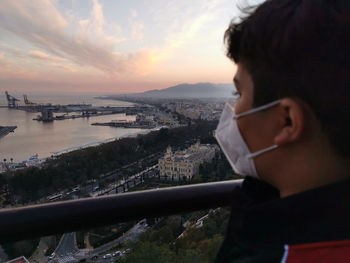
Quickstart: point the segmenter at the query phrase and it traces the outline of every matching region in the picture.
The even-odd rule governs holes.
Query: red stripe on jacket
[[[346,240],[342,241],[333,241],[302,244],[287,246],[286,254],[282,262],[289,263],[308,263],[312,262],[323,263],[328,262],[337,263],[350,262],[350,240]]]

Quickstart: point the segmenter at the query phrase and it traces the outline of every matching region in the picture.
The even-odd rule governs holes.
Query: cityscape
[[[6,93],[7,103],[2,108],[11,111],[22,111],[41,116],[41,122],[52,123],[78,120],[80,118],[92,119],[91,126],[100,126],[110,129],[124,129],[139,128],[139,132],[127,135],[54,151],[51,156],[40,157],[36,154],[19,162],[5,158],[1,160],[0,167],[3,183],[0,192],[0,206],[6,208],[85,198],[93,198],[113,195],[142,190],[228,179],[235,177],[213,137],[213,131],[216,126],[225,102],[223,98],[212,99],[168,98],[151,99],[139,97],[124,99],[133,104],[127,107],[97,107],[90,104],[59,105],[28,103]],[[124,223],[113,226],[115,230],[108,226],[100,229],[67,233],[60,236],[45,237],[36,241],[37,247],[29,253],[22,249],[23,255],[13,252],[14,262],[107,262],[123,260],[133,255],[134,246],[156,229],[177,217],[145,218],[140,221]],[[28,172],[44,176],[53,165],[62,171],[67,169],[67,161],[71,162],[76,155],[86,156],[91,148],[104,156],[104,149],[114,145],[123,144],[125,140],[134,140],[128,143],[131,151],[123,152],[124,156],[134,155],[121,163],[116,160],[121,153],[103,164],[112,168],[95,169],[94,174],[82,176],[73,162],[70,171],[77,179],[70,178],[70,182],[59,181],[56,186],[48,188],[44,185],[37,186],[33,189],[22,191],[28,182],[25,177]],[[188,232],[205,228],[207,219],[228,215],[226,210],[218,210],[206,210],[201,213],[179,216],[182,222],[171,236],[178,235],[178,240],[189,238]],[[145,144],[139,141],[155,140],[164,146],[149,149],[145,149]],[[112,120],[108,122],[98,122],[98,117],[103,114],[111,115]],[[16,129],[6,134],[3,138],[10,137],[16,134]],[[176,133],[180,138],[172,139],[168,132]],[[15,178],[21,178],[25,181],[18,184]],[[10,249],[4,244],[3,254]],[[64,112],[66,118],[56,118]],[[158,141],[164,132],[168,134]],[[221,168],[221,172],[210,172]],[[108,97],[103,100],[116,100]],[[76,116],[72,120],[68,116]],[[30,246],[30,242],[23,247]],[[30,120],[35,123],[37,119]]]

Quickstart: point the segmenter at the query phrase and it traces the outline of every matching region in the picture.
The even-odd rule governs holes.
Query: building
[[[42,117],[41,115],[42,121],[47,122],[49,122],[53,121],[53,112],[50,110],[43,110],[42,113]]]
[[[31,263],[25,258],[27,257],[22,256],[17,258],[16,258],[6,262],[7,263]]]
[[[215,155],[215,154],[219,149],[217,145],[213,145],[207,144],[203,145],[198,142],[184,151],[172,152],[170,145],[167,149],[165,155],[158,160],[158,166],[160,177],[163,179],[178,181],[181,180],[191,180],[194,175],[198,174],[200,164],[207,162],[211,162]]]

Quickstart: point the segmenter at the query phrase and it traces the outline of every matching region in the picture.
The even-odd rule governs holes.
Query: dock
[[[102,116],[118,114],[122,113],[122,111],[108,112],[110,111],[103,112],[90,113],[86,113],[69,115],[68,114],[52,116],[47,120],[46,120],[41,116],[40,115],[35,118],[33,118],[33,120],[40,121],[49,121],[60,120],[64,120],[80,118],[86,118]]]
[[[119,128],[130,128],[147,129],[152,129],[157,127],[157,125],[153,124],[141,124],[134,122],[120,122],[122,123],[116,122],[107,122],[105,123],[93,123],[90,125],[99,126],[107,126]]]

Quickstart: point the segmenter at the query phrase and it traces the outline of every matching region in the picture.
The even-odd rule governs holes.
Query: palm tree
[[[10,170],[9,169],[9,168],[6,162],[7,160],[5,157],[3,160],[6,171]]]

